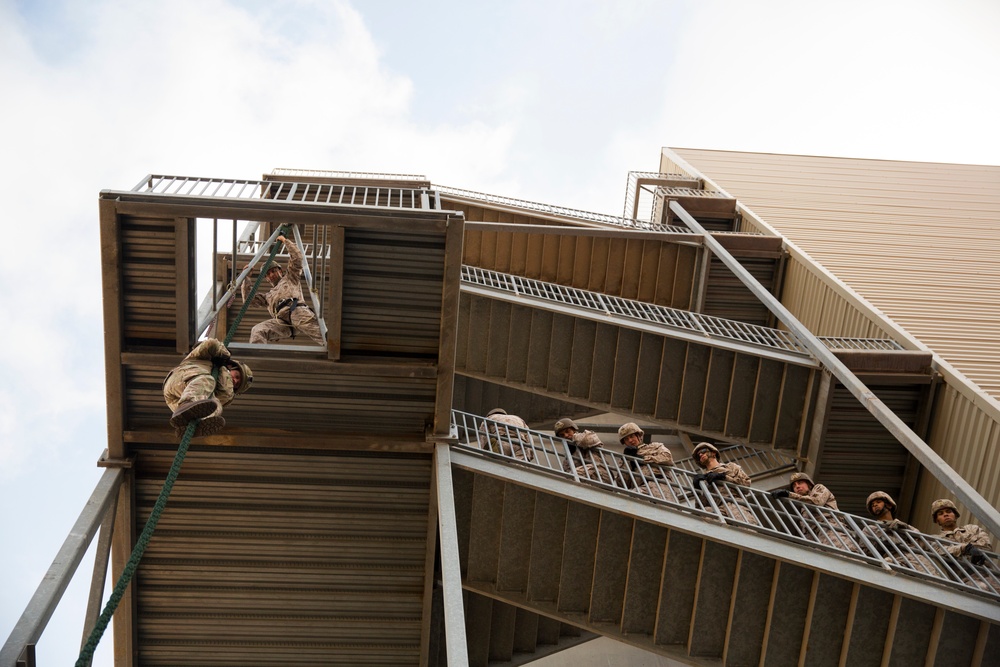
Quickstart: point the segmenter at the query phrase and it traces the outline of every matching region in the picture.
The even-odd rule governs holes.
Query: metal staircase
[[[597,478],[577,480],[563,460],[561,440],[532,432],[533,462],[520,462],[478,448],[476,436],[483,420],[462,414],[457,419],[468,443],[452,452],[460,560],[465,589],[691,664],[768,665],[993,664],[1000,656],[1000,570],[983,568],[972,574],[941,554],[933,538],[915,535],[889,565],[881,544],[867,537],[871,521],[790,502],[772,501],[767,494],[731,489],[698,491],[677,468],[645,486],[634,481],[644,474],[651,479],[652,465],[630,473],[632,484],[610,485]],[[734,522],[712,509],[734,498],[754,511],[760,525]],[[838,528],[849,548],[834,549],[807,538],[811,521],[821,529]],[[920,552],[935,562],[933,576],[904,565],[900,555]],[[604,451],[599,464],[619,473],[630,468],[625,457]]]

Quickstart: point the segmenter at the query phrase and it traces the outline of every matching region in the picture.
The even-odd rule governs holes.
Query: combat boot
[[[221,409],[221,403],[214,397],[212,398],[189,402],[181,405],[175,410],[170,419],[170,425],[176,428],[183,429],[191,420],[204,418]]]

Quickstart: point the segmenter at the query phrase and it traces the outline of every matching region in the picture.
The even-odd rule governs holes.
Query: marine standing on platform
[[[956,506],[950,499],[938,499],[931,504],[932,518],[940,528],[942,537],[960,544],[950,546],[946,549],[951,555],[957,558],[966,558],[976,565],[984,565],[987,559],[984,551],[990,550],[992,541],[990,534],[975,524],[969,524],[960,527],[956,524],[960,514]]]
[[[223,406],[228,405],[236,396],[248,390],[254,380],[251,370],[247,365],[232,358],[227,348],[218,339],[208,338],[195,347],[176,368],[169,373],[163,382],[163,394],[167,405],[173,412],[169,422],[181,435],[191,420],[201,419],[193,435],[198,436],[214,434],[224,427],[225,421],[221,415]],[[215,367],[219,368],[218,377],[213,379],[212,372]]]
[[[821,507],[827,507],[834,510],[839,510],[834,494],[825,485],[815,483],[806,472],[794,472],[790,478],[789,488],[781,488],[770,491],[770,495],[775,498],[788,498]],[[812,519],[809,524],[815,532],[815,537],[819,543],[858,552],[858,548],[853,541],[847,538],[843,525],[835,515],[825,514],[816,515],[810,512],[807,516]],[[818,521],[825,522],[817,525]]]
[[[912,569],[934,575],[939,575],[938,571],[927,557],[922,554],[913,552],[914,545],[912,540],[908,541],[903,538],[905,531],[919,532],[915,527],[895,518],[896,504],[890,495],[882,491],[876,491],[868,496],[866,506],[870,514],[878,521],[883,531],[877,531],[874,525],[866,526],[863,531],[873,542],[879,543],[887,555],[875,553],[888,562],[909,566]]]
[[[487,421],[482,423],[478,439],[482,448],[524,461],[533,461],[534,455],[530,435],[526,432],[527,426],[523,419],[516,415],[509,415],[503,408],[494,408],[486,415]],[[524,429],[516,431],[516,436],[512,436],[510,430],[505,426],[490,422],[497,422]]]
[[[556,422],[553,429],[556,436],[571,441],[568,446],[572,459],[566,463],[567,472],[575,469],[577,476],[587,479],[603,482],[607,484],[616,485],[620,483],[616,479],[617,475],[612,475],[608,468],[607,463],[601,455],[602,443],[600,438],[595,432],[588,430],[580,431],[576,423],[571,418],[562,418]]]
[[[694,448],[692,456],[698,465],[707,472],[695,476],[693,480],[696,486],[702,481],[712,485],[722,481],[742,486],[751,486],[751,479],[737,463],[723,463],[719,461],[720,452],[715,446],[707,442],[700,442]],[[735,502],[727,502],[723,501],[720,509],[731,518],[758,526],[759,522],[750,509]]]
[[[272,264],[264,275],[272,287],[265,295],[255,294],[250,302],[254,305],[266,307],[272,318],[256,324],[251,331],[250,342],[264,344],[295,337],[297,333],[303,333],[319,345],[326,345],[316,315],[304,300],[300,276],[303,268],[303,255],[295,242],[287,239],[282,234],[275,238],[282,242],[289,255],[289,260],[285,270],[276,264]],[[241,293],[245,303],[251,281],[245,280],[241,286]]]

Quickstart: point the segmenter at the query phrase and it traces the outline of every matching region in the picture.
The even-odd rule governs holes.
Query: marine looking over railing
[[[693,459],[685,459],[672,466],[645,463],[642,459],[599,446],[581,453],[566,439],[453,409],[452,418],[458,433],[458,448],[464,452],[508,462],[603,489],[746,530],[750,530],[865,562],[877,567],[951,585],[969,592],[1000,599],[1000,574],[995,553],[987,553],[985,564],[979,566],[948,551],[958,543],[914,530],[889,530],[883,522],[786,498],[777,500],[769,492],[725,482],[707,483]]]

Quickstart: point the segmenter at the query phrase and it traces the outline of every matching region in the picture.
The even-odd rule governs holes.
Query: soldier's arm
[[[241,284],[241,296],[244,302],[246,302],[249,290],[253,283],[252,276],[252,271]],[[267,304],[264,295],[257,291],[254,295],[251,301],[251,305],[266,306]]]
[[[803,495],[794,493],[794,492],[789,493],[789,497],[800,501],[820,506],[825,506],[834,496],[826,487],[820,484],[814,485],[809,494]]]
[[[285,272],[292,274],[296,280],[303,269],[303,255],[294,240],[285,238],[284,236],[276,237],[283,242],[285,248],[289,254],[289,261]]]
[[[730,463],[731,464],[727,464],[727,476],[726,481],[736,484],[746,486],[751,486],[751,479],[742,469],[739,465]]]
[[[185,359],[204,360],[209,360],[219,357],[229,357],[230,354],[227,348],[218,340],[214,338],[209,338],[200,343],[189,353]]]
[[[965,527],[969,533],[971,538],[969,543],[980,548],[988,550],[992,550],[992,540],[990,534],[975,524],[970,524]]]

